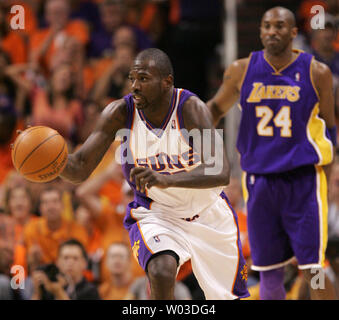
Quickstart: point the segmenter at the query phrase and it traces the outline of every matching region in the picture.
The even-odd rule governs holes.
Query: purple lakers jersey
[[[252,52],[242,85],[240,95],[240,105],[242,113],[237,143],[237,147],[241,155],[241,165],[243,170],[250,173],[261,174],[275,173],[288,171],[301,166],[313,164],[326,165],[332,161],[332,144],[326,135],[326,128],[325,121],[319,117],[319,97],[312,80],[311,67],[313,56],[309,54],[299,51],[296,59],[282,69],[277,71],[265,58],[263,51]]]

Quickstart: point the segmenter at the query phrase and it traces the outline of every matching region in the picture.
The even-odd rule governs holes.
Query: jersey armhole
[[[314,83],[313,75],[312,70],[313,72],[313,66],[312,68],[313,63],[315,60],[314,56],[313,56],[310,62],[309,71],[310,69],[309,73],[310,81],[314,91],[319,101],[320,97],[319,93]]]
[[[135,109],[134,103],[131,95],[129,95],[125,97],[124,98],[126,105],[127,111],[127,115],[126,128],[128,129],[132,129],[133,126]]]
[[[177,122],[179,126],[178,130],[184,129],[185,127],[183,115],[183,107],[185,103],[190,97],[195,96],[196,96],[195,94],[187,90],[181,89],[177,89],[180,90],[178,94],[178,106],[176,112]],[[182,93],[183,93],[185,92],[184,96],[182,98]]]

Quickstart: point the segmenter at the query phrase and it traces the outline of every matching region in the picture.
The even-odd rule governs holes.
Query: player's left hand
[[[166,175],[161,174],[148,168],[140,167],[136,167],[131,170],[130,175],[130,181],[136,180],[135,181],[137,191],[144,192],[146,187],[149,188],[156,186],[160,188],[168,188],[169,186],[168,180]]]

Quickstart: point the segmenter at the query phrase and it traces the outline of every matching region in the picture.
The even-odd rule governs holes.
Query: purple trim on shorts
[[[237,237],[238,239],[237,244],[238,248],[239,262],[238,269],[232,292],[235,295],[239,298],[245,298],[250,296],[250,295],[247,289],[247,267],[246,262],[243,256],[242,245],[241,245],[239,228],[237,215],[233,208],[232,207],[225,193],[221,191],[220,197],[225,200],[227,204],[231,210],[232,213],[236,224],[238,236]]]
[[[153,254],[147,246],[144,241],[143,236],[140,230],[136,219],[133,218],[132,210],[138,208],[139,204],[134,201],[127,205],[126,215],[123,223],[125,227],[129,233],[130,242],[133,253],[136,254],[137,252],[137,257],[139,265],[146,271],[147,263]]]

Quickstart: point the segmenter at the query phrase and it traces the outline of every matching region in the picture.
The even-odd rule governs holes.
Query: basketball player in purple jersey
[[[66,167],[60,176],[76,184],[86,180],[99,163],[120,129],[130,129],[126,137],[128,149],[122,149],[122,158],[127,154],[123,167],[125,177],[134,191],[134,201],[128,205],[124,224],[129,233],[133,254],[148,275],[151,287],[151,299],[173,299],[176,276],[179,268],[185,261],[191,259],[193,271],[207,299],[237,299],[249,296],[246,285],[247,271],[242,252],[236,215],[222,190],[229,180],[229,167],[223,144],[215,146],[215,133],[210,112],[206,106],[197,96],[186,90],[174,88],[172,66],[167,55],[160,50],[154,48],[145,50],[138,54],[129,75],[132,93],[119,100],[113,102],[104,109],[95,129],[79,150],[69,155]],[[195,134],[208,129],[211,133],[211,145],[221,149],[217,174],[205,174],[213,164],[207,164],[203,150],[198,147],[193,150],[190,143],[183,137],[183,128],[189,130],[196,129]],[[200,146],[204,142],[201,134]]]
[[[333,159],[333,147],[336,143],[332,78],[331,72],[327,66],[317,61],[309,54],[292,49],[292,40],[298,35],[293,13],[286,8],[276,7],[266,11],[261,21],[260,36],[264,47],[262,51],[254,52],[247,58],[235,61],[225,70],[223,83],[214,97],[207,104],[213,114],[214,124],[218,122],[238,99],[242,113],[237,142],[237,147],[241,156],[241,166],[244,172],[243,181],[244,196],[247,203],[249,237],[254,270],[260,271],[260,299],[285,299],[284,266],[294,257],[298,260],[298,265],[309,284],[315,273],[311,273],[312,268],[323,268],[327,239],[327,186],[325,173]],[[310,285],[311,299],[335,299],[334,289],[326,276],[324,289],[313,290]]]

